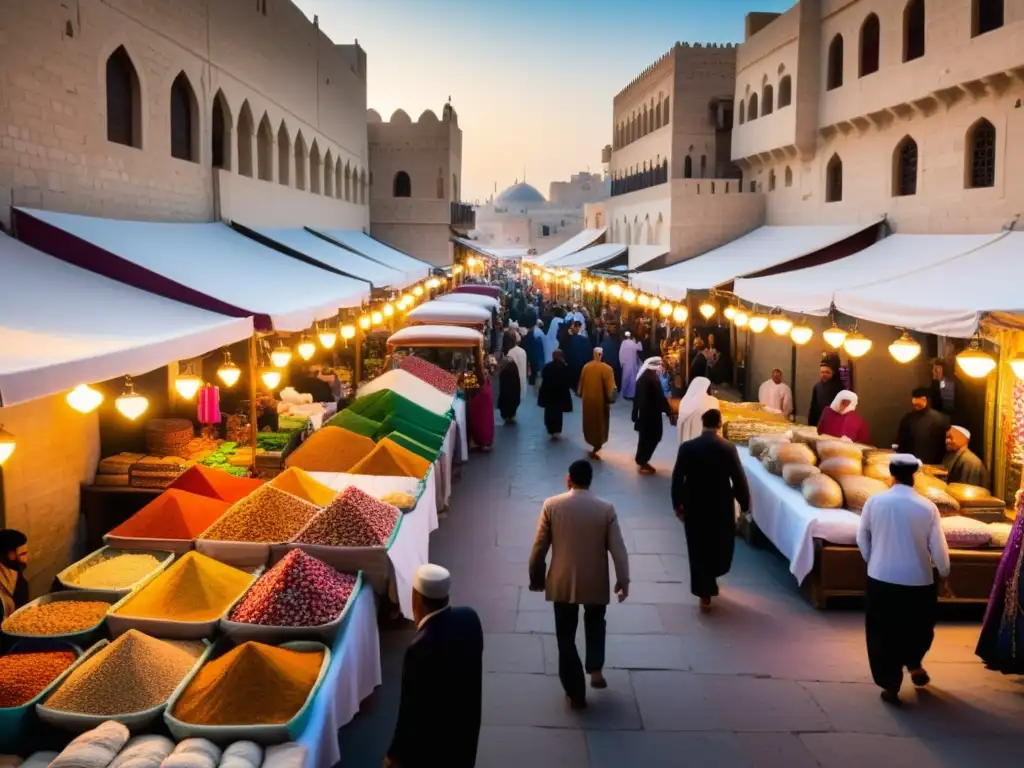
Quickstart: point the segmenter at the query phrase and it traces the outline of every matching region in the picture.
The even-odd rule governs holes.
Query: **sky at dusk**
[[[450,95],[463,131],[462,171],[464,199],[482,199],[524,177],[547,196],[549,183],[583,170],[602,171],[600,149],[611,141],[612,99],[629,81],[679,41],[708,43],[741,42],[746,12],[754,11],[784,11],[794,0],[466,0],[294,0],[309,16],[318,15],[322,29],[337,43],[359,41],[368,56],[368,104],[386,119],[400,106],[415,120],[426,108],[439,113]]]

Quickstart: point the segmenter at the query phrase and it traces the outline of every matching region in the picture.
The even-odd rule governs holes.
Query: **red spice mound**
[[[163,493],[118,527],[111,531],[111,535],[128,538],[142,538],[182,540],[194,539],[207,529],[229,509],[230,504],[224,501],[173,488]]]
[[[232,504],[247,496],[263,484],[261,480],[236,477],[220,471],[199,465],[193,465],[170,484],[169,488],[177,489],[227,502]]]
[[[339,617],[350,599],[357,578],[353,575],[340,573],[318,559],[298,549],[291,551],[256,582],[229,617],[231,621],[253,624],[290,627],[313,627],[327,624]]]
[[[76,661],[76,654],[71,651],[34,651],[20,652],[16,651],[0,657],[0,708],[8,708],[21,706],[33,699]]]
[[[457,390],[457,379],[455,375],[421,358],[412,355],[404,357],[400,364],[400,368],[417,377],[444,393],[454,395]]]
[[[350,486],[300,531],[293,541],[297,543],[342,547],[377,547],[386,546],[401,514],[397,508],[382,502],[354,486]]]

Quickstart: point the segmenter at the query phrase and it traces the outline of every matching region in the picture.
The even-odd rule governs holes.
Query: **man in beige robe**
[[[582,401],[582,422],[585,441],[593,449],[588,455],[593,459],[599,459],[599,450],[608,441],[610,418],[610,407],[615,395],[614,371],[609,364],[603,362],[603,349],[595,348],[593,352],[593,360],[585,365],[582,370],[578,387],[578,392]]]

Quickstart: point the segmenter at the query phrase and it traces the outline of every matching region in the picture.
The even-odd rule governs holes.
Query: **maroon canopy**
[[[493,297],[499,300],[501,291],[500,286],[488,285],[471,284],[467,285],[462,285],[455,288],[451,293],[469,293]]]

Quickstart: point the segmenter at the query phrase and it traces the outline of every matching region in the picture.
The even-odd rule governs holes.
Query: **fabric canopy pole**
[[[258,434],[257,396],[258,356],[258,341],[257,336],[255,332],[250,336],[248,345],[249,357],[249,392],[250,398],[249,413],[250,425],[251,459],[249,473],[251,477],[256,477],[256,453]]]

